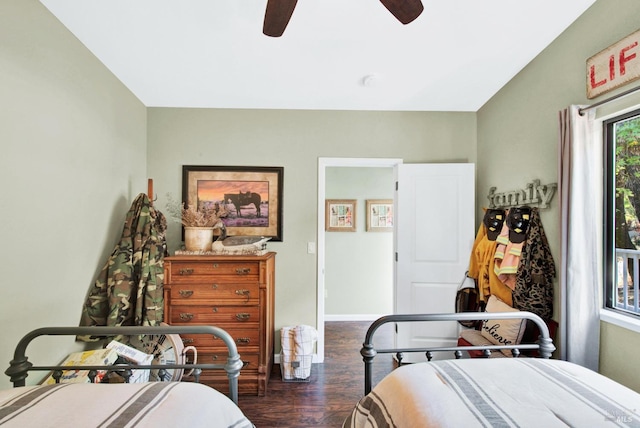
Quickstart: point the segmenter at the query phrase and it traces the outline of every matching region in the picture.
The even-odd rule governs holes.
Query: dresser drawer
[[[172,261],[170,268],[170,273],[173,283],[200,281],[205,280],[209,277],[229,277],[239,279],[258,281],[260,273],[260,266],[259,262],[243,261],[202,261],[198,262],[188,261]]]
[[[170,297],[173,305],[182,305],[210,303],[214,303],[217,305],[257,305],[259,302],[259,283],[255,282],[251,283],[231,283],[218,281],[211,279],[208,283],[189,284],[177,283],[170,286]]]
[[[181,323],[188,323],[209,324],[216,325],[221,324],[229,325],[230,323],[253,324],[257,327],[259,322],[260,307],[256,306],[219,306],[214,304],[209,306],[172,305],[171,310],[171,319],[172,323],[180,322]]]
[[[228,357],[227,351],[213,352],[206,351],[204,352],[198,352],[198,363],[205,364],[225,364]],[[240,354],[240,357],[243,362],[243,367],[241,370],[241,374],[250,372],[254,373],[258,371],[259,357],[258,353],[248,353],[244,354]],[[191,361],[187,362],[191,364]]]
[[[259,393],[259,383],[258,376],[259,358],[258,354],[241,354],[240,356],[245,366],[241,369],[238,381],[238,389],[239,395],[255,395]],[[227,374],[222,370],[202,370],[200,377],[200,383],[210,386],[227,395],[229,391]],[[223,350],[219,353],[210,353],[208,352],[198,353],[198,363],[226,364],[227,355]],[[194,376],[183,377],[183,381],[194,381]]]
[[[238,379],[238,395],[260,395],[261,384],[265,384],[262,389],[266,389],[266,383],[259,379],[258,375],[243,375],[241,370],[241,373]],[[228,378],[223,374],[214,375],[214,371],[205,371],[202,372],[200,379],[200,383],[209,386],[226,395],[229,395],[229,387]],[[183,379],[187,381],[193,381],[193,376],[191,376]]]
[[[259,328],[244,328],[219,326],[224,328],[233,338],[237,346],[238,350],[242,355],[243,351],[243,348],[253,347],[257,348],[259,345]],[[182,334],[181,337],[185,346],[194,345],[197,349],[204,348],[219,348],[222,352],[226,352],[225,344],[222,340],[216,337],[208,335],[198,335]],[[172,324],[174,325],[185,324],[183,323],[177,322]],[[243,352],[252,352],[246,350]]]

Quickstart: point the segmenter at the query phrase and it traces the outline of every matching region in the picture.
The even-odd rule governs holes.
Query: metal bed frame
[[[365,395],[372,391],[373,361],[377,354],[395,354],[398,365],[402,365],[403,353],[425,353],[428,362],[432,360],[434,352],[453,352],[455,359],[460,359],[465,351],[483,351],[483,358],[489,358],[493,350],[510,349],[514,357],[520,356],[520,350],[538,350],[540,358],[550,358],[555,349],[546,324],[539,316],[530,312],[473,312],[426,314],[401,314],[384,316],[374,321],[367,331],[363,345],[360,352],[363,358],[365,369]],[[537,343],[513,345],[459,346],[451,346],[428,348],[402,348],[376,349],[373,344],[374,334],[379,327],[387,323],[421,322],[440,321],[464,321],[483,320],[488,319],[527,319],[535,323],[540,333]]]
[[[234,341],[230,334],[221,328],[214,326],[202,325],[198,326],[131,326],[109,327],[102,326],[82,327],[45,327],[34,330],[24,336],[18,343],[14,352],[14,357],[5,373],[13,383],[14,387],[25,386],[27,376],[29,371],[95,370],[106,370],[123,372],[134,369],[159,369],[158,365],[144,365],[126,364],[114,366],[58,366],[34,366],[28,359],[26,352],[27,346],[35,339],[41,336],[94,336],[105,337],[159,334],[209,334],[224,341],[228,349],[228,356],[226,364],[169,364],[161,366],[165,369],[194,369],[195,382],[198,382],[200,374],[203,369],[225,369],[229,380],[229,397],[237,406],[238,402],[238,378],[243,364]]]

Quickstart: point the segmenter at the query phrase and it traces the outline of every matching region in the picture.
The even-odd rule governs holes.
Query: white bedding
[[[231,427],[238,428],[253,427],[253,425],[227,396],[205,385],[186,382],[152,382],[150,383],[116,384],[64,384],[40,386],[27,386],[0,391],[0,424],[4,427],[57,427],[154,427]]]
[[[402,366],[384,378],[371,392],[360,401],[345,423],[344,427],[491,427],[594,427],[607,426],[640,427],[640,394],[588,369],[565,361],[527,358],[505,359],[468,359],[427,362]]]

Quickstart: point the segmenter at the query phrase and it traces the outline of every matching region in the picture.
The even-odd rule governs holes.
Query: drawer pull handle
[[[218,268],[219,266],[219,264],[217,263],[213,263],[212,267],[214,268]]]
[[[239,344],[249,344],[251,340],[250,339],[250,338],[245,337],[243,338],[239,338],[235,341]]]
[[[190,313],[180,313],[179,316],[182,321],[190,321],[194,318],[194,314]]]
[[[245,321],[249,320],[250,316],[250,314],[248,313],[237,313],[236,315],[236,319],[239,321]]]
[[[217,290],[219,286],[217,286],[219,285],[215,283],[211,285],[212,289]]]
[[[213,307],[212,310],[212,312],[217,313],[218,311],[218,307]]]
[[[220,357],[218,355],[214,355],[210,358],[215,362],[217,362],[218,361]],[[243,361],[243,368],[246,368],[250,363],[251,362],[245,361]]]
[[[251,272],[251,268],[237,268],[236,270],[236,274],[239,275],[246,275],[250,273]]]
[[[246,289],[237,289],[235,292],[238,296],[242,295],[246,296],[246,302],[248,302],[250,298],[250,290]]]
[[[194,270],[193,268],[182,268],[180,269],[179,270],[179,274],[184,276],[185,275],[189,275],[193,274]]]
[[[180,290],[179,293],[181,297],[187,298],[192,296],[194,292],[192,291],[194,290]]]
[[[194,339],[192,338],[183,338],[182,340],[183,344],[188,345],[194,343]]]

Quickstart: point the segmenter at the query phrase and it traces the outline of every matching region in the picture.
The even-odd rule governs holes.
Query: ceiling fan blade
[[[383,5],[403,24],[408,24],[417,18],[422,12],[424,8],[421,0],[380,0]]]
[[[268,0],[265,13],[263,28],[263,33],[268,36],[275,37],[280,37],[283,33],[287,26],[297,3],[297,0]]]

